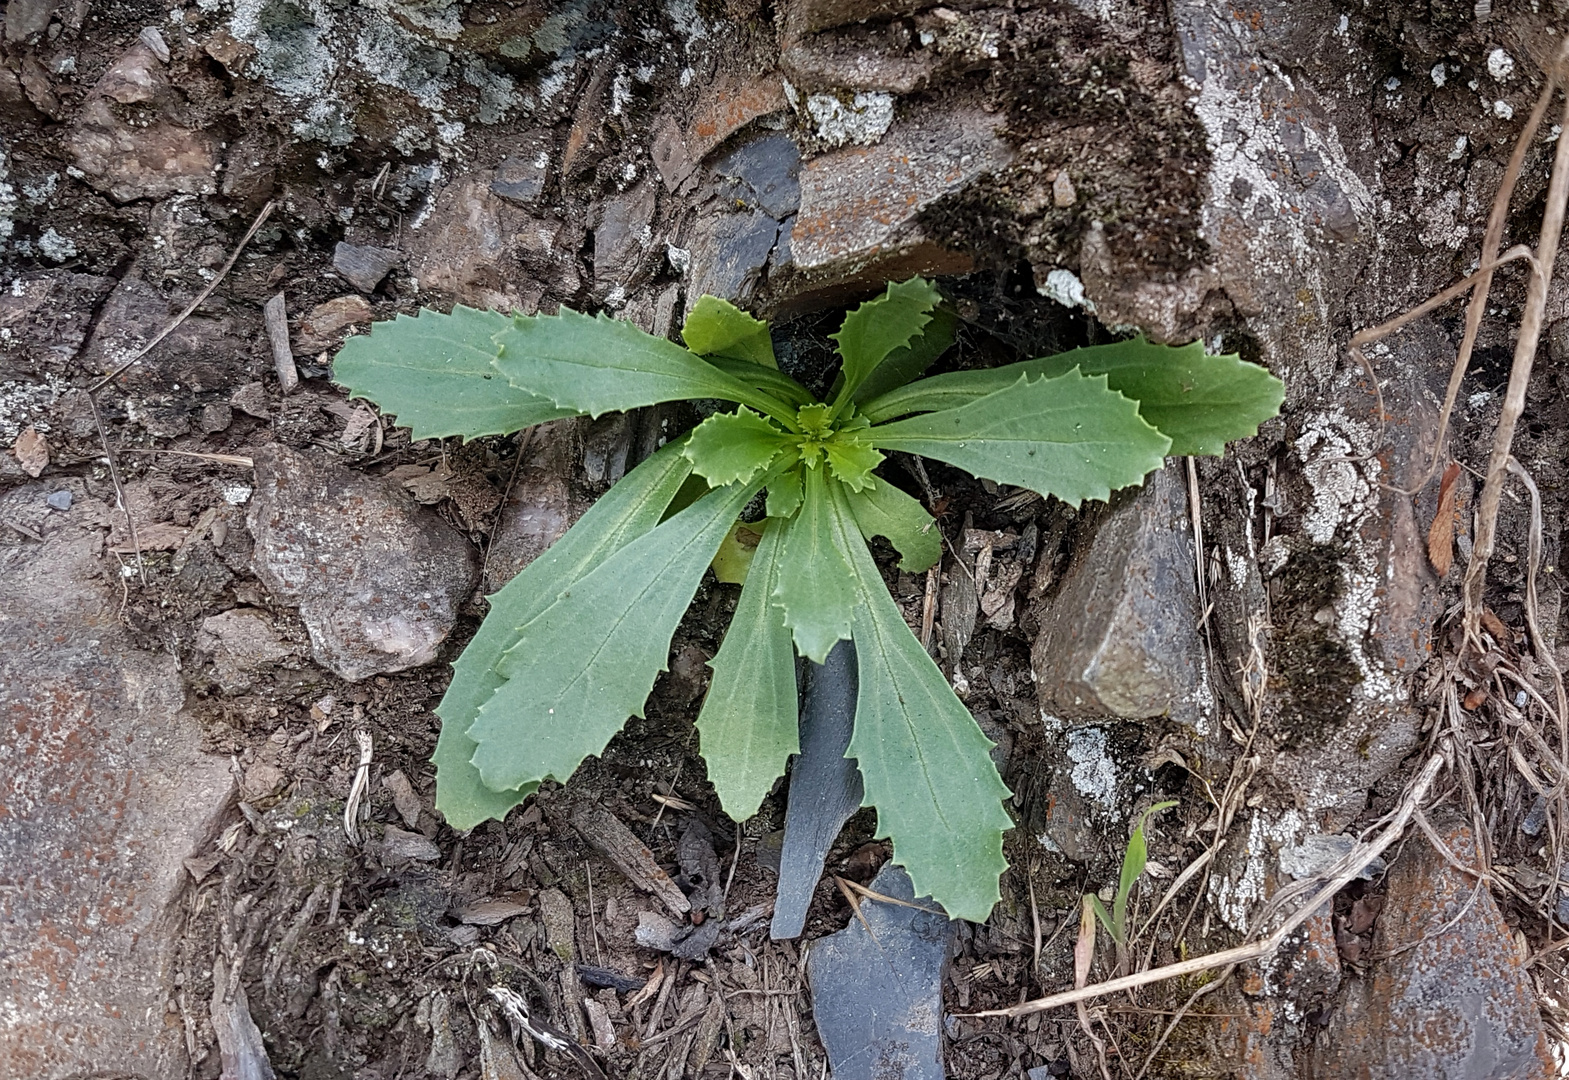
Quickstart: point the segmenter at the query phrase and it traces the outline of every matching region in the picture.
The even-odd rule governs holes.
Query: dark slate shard
[[[375,246],[357,245],[340,242],[335,247],[333,259],[334,269],[356,288],[365,293],[373,292],[390,271],[401,262],[401,255],[395,250]]]
[[[492,192],[502,198],[526,208],[532,207],[544,192],[550,162],[548,154],[543,151],[531,157],[510,157],[499,163],[490,186]]]
[[[856,659],[852,643],[845,639],[834,646],[822,666],[806,661],[800,727],[801,752],[792,766],[779,877],[771,934],[774,939],[795,938],[802,932],[808,908],[828,850],[849,817],[860,807],[863,796],[862,779],[855,761],[844,756],[852,735],[857,692]]]
[[[814,942],[808,961],[815,1024],[828,1054],[834,1080],[943,1080],[941,986],[956,926],[930,899],[916,900],[909,877],[903,869],[890,863],[874,878],[870,890],[899,900],[919,904],[928,910],[862,899],[860,910],[871,930],[853,917],[844,930]]]
[[[748,142],[721,158],[713,167],[714,174],[720,178],[719,190],[722,196],[759,208],[777,221],[797,212],[800,204],[800,186],[799,179],[800,153],[794,141],[786,134],[772,133]]]
[[[619,993],[636,992],[644,987],[646,980],[627,976],[611,969],[578,963],[576,969],[580,979],[584,984],[595,989],[612,988]]]
[[[707,293],[742,304],[752,297],[761,279],[779,235],[779,224],[764,211],[754,209],[736,213],[721,213],[699,221],[695,229],[690,249],[692,277],[687,294],[693,298]]]

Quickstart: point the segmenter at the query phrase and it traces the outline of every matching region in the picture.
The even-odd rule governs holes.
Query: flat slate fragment
[[[870,890],[896,899],[925,905],[931,911],[862,899],[861,912],[873,933],[853,917],[845,929],[814,942],[807,961],[813,997],[813,1017],[829,1057],[833,1080],[943,1080],[941,984],[956,926],[930,899],[915,900],[910,879],[903,869],[889,862],[872,882]]]

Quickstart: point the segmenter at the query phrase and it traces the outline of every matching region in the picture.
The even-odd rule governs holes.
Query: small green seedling
[[[930,282],[912,278],[852,311],[834,337],[843,368],[827,402],[777,368],[768,326],[713,296],[699,299],[682,329],[686,348],[601,315],[510,316],[464,308],[399,317],[347,342],[335,361],[335,378],[411,428],[414,439],[508,433],[544,421],[692,399],[735,403],[653,454],[606,493],[560,540],[491,598],[488,618],[459,660],[439,713],[437,806],[456,829],[503,815],[549,779],[564,782],[642,709],[703,576],[754,496],[766,491],[766,519],[745,525],[756,544],[749,562],[733,549],[720,564],[744,583],[697,721],[709,776],[726,812],[738,821],[753,815],[799,746],[795,651],[820,664],[838,640],[853,639],[860,675],[854,734],[846,756],[856,759],[880,829],[921,895],[930,895],[955,916],[984,921],[998,897],[1007,792],[988,754],[991,745],[905,622],[866,543],[874,535],[891,541],[906,572],[925,571],[941,556],[941,536],[924,507],[876,472],[888,451],[905,451],[1076,504],[1140,482],[1170,454],[1214,454],[1278,411],[1283,386],[1263,368],[1192,346],[1169,348],[1138,339],[995,368],[920,377],[953,341],[956,320]]]
[[[1128,905],[1132,890],[1147,865],[1148,853],[1144,830],[1150,818],[1157,813],[1177,805],[1177,801],[1163,801],[1152,806],[1140,815],[1126,848],[1117,891],[1109,914],[1100,897],[1090,894],[1085,898],[1113,940],[1117,954],[1117,975],[1126,974],[1128,970],[1128,950],[1130,942],[1127,923]]]

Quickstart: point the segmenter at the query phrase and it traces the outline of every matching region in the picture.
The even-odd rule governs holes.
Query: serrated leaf
[[[884,460],[884,455],[868,443],[842,431],[834,438],[822,445],[828,464],[836,478],[854,491],[859,491],[873,483],[872,471]]]
[[[717,655],[708,663],[714,674],[696,724],[710,778],[726,814],[739,823],[752,816],[784,770],[789,755],[799,752],[798,700],[791,635],[771,597],[778,570],[779,539],[783,523],[776,522],[763,532],[733,617]]]
[[[557,601],[522,628],[517,643],[502,656],[496,667],[507,680],[484,705],[468,733],[478,746],[473,760],[485,785],[498,791],[553,777],[565,783],[585,757],[599,753],[630,716],[639,715],[659,673],[666,669],[671,638],[720,542],[759,484],[716,489],[612,554],[569,587]]]
[[[558,405],[594,416],[669,401],[696,398],[717,398],[746,404],[764,413],[781,414],[791,412],[780,403],[666,339],[654,337],[630,323],[600,316],[590,317],[563,307],[557,316],[518,316],[494,338],[501,349],[493,365],[514,387],[550,400]]]
[[[743,407],[735,413],[716,413],[697,426],[690,435],[683,452],[698,473],[714,487],[749,481],[767,468],[794,440],[786,433],[758,414]]]
[[[716,356],[704,357],[705,362],[747,385],[764,392],[794,408],[798,408],[815,400],[810,391],[785,373],[747,361]]]
[[[901,415],[956,407],[1012,385],[1021,374],[1057,376],[1078,367],[1085,375],[1106,374],[1110,388],[1138,401],[1142,418],[1172,439],[1171,455],[1221,454],[1227,441],[1255,435],[1259,424],[1277,414],[1284,397],[1283,383],[1261,366],[1243,361],[1234,354],[1209,355],[1198,341],[1182,347],[1159,346],[1142,338],[1079,349],[1053,356],[988,370],[947,373],[898,389],[866,404],[862,410],[874,423]]]
[[[454,665],[453,679],[436,710],[443,722],[434,757],[437,768],[437,808],[454,829],[468,829],[491,817],[500,818],[537,788],[533,783],[511,791],[494,791],[484,785],[471,761],[477,746],[467,733],[482,706],[506,680],[494,669],[502,654],[519,640],[521,626],[532,621],[575,581],[616,550],[655,527],[691,470],[678,441],[666,445],[629,473],[592,506],[570,530],[489,598],[490,610],[481,627]]]
[[[691,351],[705,357],[716,356],[746,361],[770,368],[777,368],[768,325],[724,299],[705,294],[700,296],[686,320],[681,332],[684,342]]]
[[[368,399],[409,429],[414,440],[460,436],[466,439],[517,431],[541,422],[577,415],[576,410],[558,407],[553,401],[515,388],[491,366],[498,351],[492,337],[511,322],[507,315],[457,306],[449,316],[424,308],[414,317],[399,315],[391,321],[374,323],[369,334],[348,337],[333,363],[333,379],[350,390],[350,396]]]
[[[953,345],[958,322],[957,314],[940,305],[932,313],[931,320],[922,331],[905,346],[892,351],[865,380],[852,396],[856,403],[871,401],[921,376],[944,353]]]
[[[774,479],[768,486],[765,512],[769,518],[783,520],[793,517],[802,502],[802,476],[803,466],[797,466],[784,472]]]
[[[894,350],[906,347],[923,329],[931,319],[931,312],[941,298],[931,283],[921,278],[913,278],[904,282],[890,284],[884,295],[861,305],[847,315],[839,331],[831,336],[843,361],[843,382],[835,403],[837,412],[847,396],[852,399],[861,384]]]
[[[1089,377],[1074,371],[1055,378],[1033,379],[1021,374],[1013,385],[959,407],[921,415],[871,428],[867,438],[880,448],[901,450],[950,463],[981,478],[1024,487],[1075,505],[1086,499],[1107,499],[1112,490],[1137,483],[1161,464],[1171,441],[1140,418],[1137,403],[1106,387],[1106,376]]]
[[[856,525],[842,489],[836,497],[833,518],[834,537],[850,554],[856,582],[854,633],[859,684],[854,733],[845,755],[856,760],[864,781],[865,804],[877,808],[879,836],[893,839],[893,860],[907,869],[917,896],[930,894],[952,916],[983,922],[999,898],[999,878],[1007,864],[1002,853],[1002,836],[1013,825],[1001,802],[1010,796],[989,756],[991,744],[904,621],[866,547],[856,535]]]
[[[833,512],[829,487],[835,485],[821,467],[804,469],[803,501],[800,510],[781,530],[778,577],[773,590],[773,599],[781,609],[798,651],[816,663],[822,664],[835,642],[851,636],[853,576],[843,550],[834,543]]]
[[[937,564],[941,557],[942,539],[935,521],[915,498],[877,477],[872,485],[858,492],[848,492],[848,503],[862,535],[869,541],[874,535],[886,538],[900,553],[899,569],[913,573],[923,572]]]
[[[726,535],[712,561],[711,566],[718,581],[725,584],[741,584],[748,579],[751,566],[768,524],[767,518],[758,522],[736,522]]]

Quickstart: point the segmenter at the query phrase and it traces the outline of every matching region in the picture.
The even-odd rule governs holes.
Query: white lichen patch
[[[877,142],[891,125],[893,118],[893,98],[890,94],[877,92],[858,92],[846,99],[824,92],[807,97],[806,106],[818,137],[835,146],[850,143],[866,145]]]
[[[0,446],[11,446],[24,427],[41,422],[49,415],[58,399],[69,390],[69,385],[61,376],[50,373],[40,383],[13,381],[0,383]]]
[[[63,263],[75,257],[78,253],[78,248],[73,240],[50,227],[38,238],[37,245],[40,253],[46,258],[56,263]]]
[[[1093,727],[1082,727],[1069,730],[1067,734],[1067,754],[1073,765],[1070,778],[1078,792],[1108,810],[1116,806],[1118,791],[1118,775],[1115,763],[1107,754],[1107,735],[1105,729]]]
[[[1037,285],[1037,292],[1066,307],[1073,308],[1081,308],[1091,313],[1095,312],[1095,304],[1086,296],[1084,284],[1071,270],[1056,268],[1047,273],[1044,283]]]
[[[1365,454],[1371,435],[1364,424],[1349,417],[1339,407],[1308,417],[1292,451],[1302,464],[1302,474],[1312,489],[1312,502],[1303,515],[1302,532],[1312,543],[1323,544],[1331,542],[1342,525],[1358,519],[1375,508],[1377,474],[1380,468],[1376,459],[1350,460]],[[1364,468],[1373,475],[1364,477]]]
[[[1515,60],[1502,48],[1494,48],[1487,57],[1487,68],[1491,76],[1497,81],[1505,81],[1511,77],[1515,69]]]
[[[1455,189],[1446,192],[1436,200],[1428,200],[1417,213],[1420,227],[1419,240],[1427,248],[1447,247],[1451,250],[1458,250],[1468,237],[1469,228],[1461,219],[1462,191]]]
[[[14,187],[9,181],[9,156],[5,142],[0,139],[0,242],[7,239],[14,233],[14,214],[18,205],[18,198]]]
[[[1297,844],[1306,823],[1294,808],[1283,811],[1278,820],[1271,821],[1264,809],[1255,810],[1249,823],[1247,842],[1242,848],[1247,854],[1239,863],[1234,863],[1230,873],[1218,873],[1211,877],[1209,887],[1210,899],[1224,922],[1239,933],[1247,933],[1254,907],[1267,898],[1268,875],[1279,847]]]

